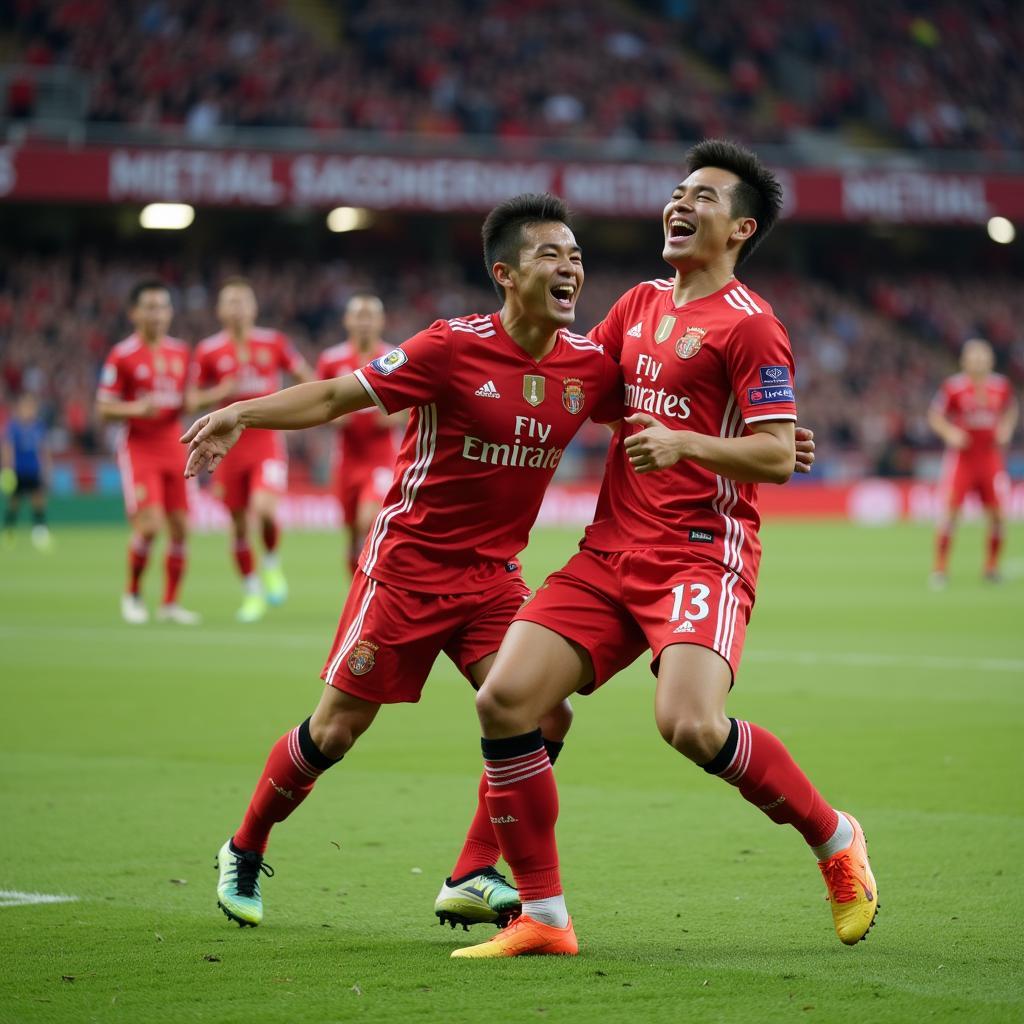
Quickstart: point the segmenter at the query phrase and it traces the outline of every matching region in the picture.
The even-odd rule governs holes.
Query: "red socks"
[[[234,545],[234,556],[238,570],[243,579],[249,577],[253,572],[253,557],[251,549],[247,540],[243,538],[241,539],[236,539]]]
[[[265,549],[268,554],[273,553],[276,549],[279,543],[280,531],[277,523],[273,520],[265,519],[262,525],[262,536]]]
[[[511,869],[522,900],[538,900],[562,894],[554,827],[558,814],[558,797],[549,757],[539,729],[526,735],[496,740],[482,739],[487,784],[486,803],[503,856]]]
[[[999,558],[1003,542],[1003,531],[1001,525],[994,528],[990,528],[987,541],[987,553],[985,569],[985,573],[995,573],[998,568]]]
[[[938,532],[936,539],[936,544],[934,570],[935,572],[944,574],[946,571],[951,540],[951,531],[948,529],[943,529]]]
[[[316,746],[311,737],[308,719],[299,726],[282,736],[273,746],[242,823],[232,840],[238,850],[253,850],[262,854],[266,849],[270,832],[274,824],[287,818],[311,791],[317,778],[338,761],[326,757]]]
[[[794,826],[811,846],[821,846],[832,836],[838,824],[838,816],[807,778],[779,739],[753,723],[731,719],[731,731],[724,747],[712,761],[703,766],[704,770],[737,787],[743,797],[762,811],[774,822]]]
[[[133,534],[129,544],[129,568],[127,588],[129,593],[134,596],[139,595],[141,577],[147,564],[152,543],[152,539],[138,534]]]
[[[165,563],[165,586],[163,602],[166,605],[174,604],[186,564],[186,548],[184,542],[171,542],[168,548]]]

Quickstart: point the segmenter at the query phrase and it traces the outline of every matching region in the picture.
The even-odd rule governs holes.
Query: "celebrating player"
[[[223,466],[218,491],[231,515],[234,558],[243,583],[244,600],[235,617],[242,623],[256,622],[266,614],[267,604],[280,605],[287,597],[287,586],[278,551],[280,528],[276,518],[278,498],[287,487],[287,454],[282,436],[268,430],[249,430]],[[218,295],[217,314],[224,330],[200,342],[194,353],[185,405],[190,413],[204,407],[222,404],[233,398],[246,399],[270,394],[280,389],[282,369],[302,381],[313,380],[313,371],[282,333],[256,326],[257,306],[254,290],[246,280],[237,278],[225,282]],[[262,581],[254,569],[254,559],[249,539],[250,519],[258,522],[263,542]]]
[[[140,594],[140,585],[153,541],[166,522],[168,536],[163,601],[157,612],[158,620],[194,626],[200,618],[177,603],[177,595],[186,566],[187,500],[180,448],[177,444],[189,353],[186,343],[167,334],[173,314],[170,292],[164,283],[156,279],[139,282],[130,293],[129,316],[136,331],[111,350],[103,367],[97,398],[97,413],[103,419],[124,421],[126,427],[118,444],[118,461],[126,509],[132,527],[127,590],[121,601],[122,618],[130,624],[146,623],[150,616]]]
[[[349,569],[354,578],[358,570],[358,557],[370,528],[379,511],[392,479],[396,455],[393,421],[372,407],[339,420],[337,435],[338,443],[335,471],[336,487],[349,537]],[[346,341],[324,350],[319,357],[316,370],[318,379],[328,379],[343,376],[387,354],[389,350],[383,341],[384,309],[381,301],[376,295],[358,294],[351,297],[345,307],[344,324],[348,336]]]
[[[518,612],[476,702],[483,732],[487,806],[522,899],[522,915],[487,942],[452,952],[455,957],[496,957],[526,954],[574,954],[579,947],[563,896],[555,838],[558,792],[536,724],[541,712],[576,691],[591,692],[650,647],[657,681],[654,715],[663,738],[691,761],[730,784],[774,822],[795,826],[815,853],[826,884],[837,932],[844,944],[862,939],[876,916],[877,894],[860,825],[825,801],[777,738],[757,725],[727,717],[724,708],[737,671],[755,590],[759,558],[757,482],[783,483],[794,470],[794,371],[788,337],[766,301],[735,279],[733,270],[766,236],[781,209],[781,187],[754,155],[730,143],[710,139],[690,150],[688,175],[674,190],[663,211],[664,258],[675,271],[674,278],[642,283],[624,294],[590,336],[620,358],[625,385],[626,423],[610,452],[596,514],[578,553]]]
[[[580,251],[567,220],[567,209],[556,197],[525,195],[508,200],[490,213],[483,227],[485,263],[504,304],[499,313],[444,319],[346,377],[296,386],[273,396],[240,402],[198,420],[182,439],[190,443],[187,475],[215,468],[246,428],[296,429],[320,424],[374,405],[385,415],[412,409],[393,483],[363,552],[322,677],[327,684],[313,714],[274,745],[241,826],[219,851],[218,901],[225,913],[240,924],[258,925],[263,915],[259,879],[271,827],[288,816],[310,792],[317,777],[340,760],[372,722],[383,704],[418,701],[432,663],[443,650],[475,687],[482,683],[512,616],[529,594],[517,560],[564,449],[586,418],[617,419],[621,414],[621,382],[617,365],[593,342],[568,331],[584,276]],[[518,896],[493,869],[499,853],[487,808],[481,801],[457,867],[440,892],[435,910],[443,920],[494,921],[518,905]],[[569,726],[571,710],[557,700],[538,717],[549,764]]]
[[[934,588],[943,588],[947,581],[947,566],[952,537],[961,505],[968,494],[977,493],[986,511],[989,527],[984,577],[993,582],[999,582],[999,560],[1003,539],[1005,501],[1009,484],[1001,449],[1012,439],[1018,416],[1018,405],[1007,377],[993,373],[994,356],[991,346],[985,339],[973,338],[964,343],[961,353],[961,373],[948,378],[931,404],[928,415],[929,425],[947,445],[942,484],[942,511],[937,530],[934,570],[930,579]]]
[[[8,496],[3,525],[6,540],[11,542],[23,497],[28,496],[31,505],[33,522],[31,539],[34,546],[43,552],[50,548],[52,540],[46,521],[46,483],[49,476],[49,454],[46,443],[46,428],[40,417],[36,397],[30,392],[25,392],[17,399],[13,417],[8,424],[0,448],[0,487]]]

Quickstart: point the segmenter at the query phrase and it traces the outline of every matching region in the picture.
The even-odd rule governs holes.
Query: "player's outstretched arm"
[[[268,396],[237,402],[223,409],[212,412],[198,419],[180,439],[189,446],[185,475],[192,478],[204,468],[213,471],[247,427],[270,429],[300,429],[324,424],[342,415],[369,407],[374,403],[354,374],[343,377],[300,384]]]
[[[633,467],[640,474],[667,468],[685,459],[713,472],[741,483],[785,483],[795,470],[795,427],[791,421],[769,421],[751,425],[752,434],[733,438],[714,437],[686,430],[671,430],[644,412],[626,417],[626,422],[640,425],[645,429],[625,439],[624,444]]]
[[[154,416],[156,412],[156,405],[149,396],[140,399],[129,401],[106,398],[97,399],[95,408],[99,418],[107,420],[117,420],[147,418]]]

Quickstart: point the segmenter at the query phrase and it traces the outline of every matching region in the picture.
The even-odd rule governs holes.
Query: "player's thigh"
[[[530,621],[515,621],[510,626],[477,699],[477,709],[486,732],[493,737],[523,733],[538,727],[542,718],[561,702],[593,680],[593,665],[587,651],[578,644],[547,628]]]
[[[276,517],[280,496],[277,492],[271,491],[257,485],[250,494],[249,507],[252,513],[260,519],[265,520],[271,520]]]
[[[660,733],[668,743],[699,762],[712,759],[727,738],[729,726],[725,708],[732,681],[732,670],[728,662],[715,650],[696,644],[672,644],[663,650],[660,657],[655,695],[655,719]]]
[[[153,538],[161,531],[165,523],[165,517],[162,509],[158,504],[147,503],[138,507],[134,513],[128,518],[134,532],[148,538]]]
[[[188,530],[188,515],[187,510],[174,508],[167,512],[167,522],[169,535],[175,542],[182,542],[187,538]]]

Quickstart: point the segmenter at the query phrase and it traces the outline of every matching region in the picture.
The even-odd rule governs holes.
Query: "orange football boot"
[[[850,845],[819,864],[828,892],[827,898],[830,902],[835,930],[843,944],[852,945],[865,939],[876,918],[879,907],[877,886],[868,859],[865,836],[859,823],[850,814],[844,814],[853,826],[854,836]]]
[[[579,949],[571,918],[565,928],[559,928],[536,921],[525,915],[520,915],[511,924],[483,943],[454,950],[451,954],[451,958],[491,958],[527,955],[576,955]]]

